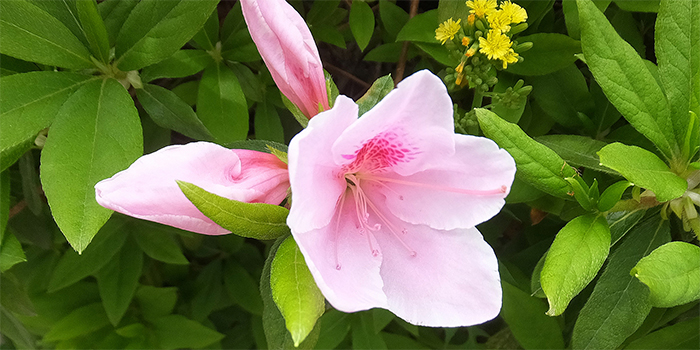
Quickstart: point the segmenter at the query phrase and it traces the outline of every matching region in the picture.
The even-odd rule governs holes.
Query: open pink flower
[[[280,91],[304,113],[309,119],[319,113],[319,103],[324,110],[329,108],[325,79],[321,61],[315,42],[303,18],[284,0],[241,0],[243,14],[253,40]]]
[[[101,181],[95,185],[96,200],[102,206],[133,217],[153,221],[198,233],[216,235],[230,233],[201,213],[186,197],[178,187],[176,180],[189,182],[217,195],[235,200],[252,203],[278,204],[286,197],[289,186],[288,173],[285,164],[272,154],[248,150],[231,150],[215,144],[206,142],[195,142],[184,145],[175,145],[166,147],[140,158],[127,169],[116,174],[112,177]]]
[[[319,288],[330,303],[340,311],[351,312],[377,307],[389,309],[404,320],[418,325],[451,327],[478,324],[493,318],[500,312],[501,292],[497,261],[494,252],[474,226],[490,218],[500,211],[513,180],[516,168],[512,157],[489,139],[478,137],[454,134],[452,102],[441,79],[427,71],[421,71],[407,78],[371,110],[358,119],[358,105],[341,95],[332,109],[319,114],[292,141],[289,148],[289,168],[292,191],[292,208],[287,221]]]

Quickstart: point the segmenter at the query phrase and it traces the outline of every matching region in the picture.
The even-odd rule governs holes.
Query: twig
[[[396,86],[403,78],[406,62],[407,54],[410,42],[406,41],[403,44],[399,59],[395,73],[394,80]],[[409,19],[414,17],[417,13],[418,10],[419,0],[411,0],[410,10],[409,15]]]
[[[355,82],[363,87],[363,88],[368,89],[371,85],[350,73],[344,70],[329,63],[325,62],[324,63],[324,68],[325,68],[330,72],[339,74]]]

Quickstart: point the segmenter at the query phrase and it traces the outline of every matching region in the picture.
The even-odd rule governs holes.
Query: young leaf
[[[296,243],[290,235],[279,247],[272,262],[270,276],[270,284],[273,299],[279,310],[285,319],[286,327],[289,331],[296,347],[303,341],[313,329],[317,320],[323,313],[325,309],[325,300],[321,292],[316,285],[314,280]]]
[[[548,315],[553,316],[562,314],[569,303],[596,275],[608,255],[610,244],[610,231],[605,218],[596,214],[589,214],[576,218],[568,223],[557,235],[546,257],[541,274],[541,281],[542,288],[548,299],[550,308],[547,312]]]
[[[0,1],[0,30],[3,34],[0,38],[0,52],[27,61],[31,61],[53,66],[76,69],[93,68],[94,64],[90,59],[90,52],[66,26],[57,19],[33,4],[24,0]]]
[[[672,0],[663,0],[660,4],[655,27],[655,48],[661,82],[667,97],[671,111],[674,132],[679,143],[683,145],[689,122],[688,111],[693,111],[696,115],[700,115],[700,2],[696,1]],[[696,132],[691,144],[691,150],[698,146],[698,136]]]
[[[526,349],[564,349],[564,341],[560,327],[556,318],[548,317],[545,313],[547,307],[543,300],[534,297],[514,286],[506,282],[502,281],[503,293],[503,304],[501,315],[506,322],[520,344]]]
[[[122,85],[114,79],[106,79],[94,81],[83,86],[65,102],[58,113],[51,129],[51,134],[47,139],[41,156],[41,178],[43,187],[54,218],[69,242],[77,252],[81,252],[90,242],[99,229],[111,215],[111,211],[100,206],[95,200],[94,185],[99,181],[109,177],[126,168],[143,153],[141,123],[132,99]]]
[[[142,82],[146,83],[161,78],[181,78],[196,74],[201,71],[207,66],[212,63],[212,58],[207,52],[200,50],[178,50],[173,55],[158,63],[144,68],[140,75]]]
[[[179,187],[187,197],[205,215],[224,228],[239,236],[264,240],[275,239],[289,233],[289,229],[285,222],[289,212],[285,207],[261,203],[246,203],[227,199],[208,192],[190,183],[178,181]]]
[[[610,101],[630,123],[636,129],[655,144],[668,160],[679,154],[680,149],[673,128],[667,100],[661,89],[636,51],[619,36],[607,19],[590,0],[577,0],[581,27],[581,39],[583,51],[588,65],[591,71]]]
[[[605,146],[605,142],[578,135],[545,135],[534,138],[537,141],[552,149],[568,163],[578,167],[582,167],[615,175],[619,175],[616,172],[609,168],[600,165],[600,161],[597,152]]]
[[[581,53],[581,43],[566,35],[555,33],[538,33],[528,36],[518,37],[518,42],[522,43],[529,42],[533,43],[532,49],[522,53],[523,61],[513,65],[508,66],[507,72],[519,75],[530,76],[537,76],[550,74],[569,66],[577,60],[575,54]]]
[[[218,4],[218,0],[184,1],[186,0],[170,1],[149,0],[138,3],[133,9],[122,27],[116,40],[116,50],[117,64],[120,70],[125,71],[135,70],[158,62],[170,56],[178,50],[200,30]]]
[[[700,254],[700,247],[684,242],[670,242],[656,249],[647,256],[640,260],[630,273],[650,288],[649,300],[654,307],[668,308],[683,304],[700,299]]]
[[[122,26],[135,6],[138,4],[139,0],[106,0],[98,3],[97,7],[104,22],[109,38],[110,46],[113,46],[120,30]]]
[[[95,0],[77,0],[75,4],[77,8],[78,17],[83,28],[88,42],[93,55],[103,63],[109,63],[109,54],[110,48],[109,37],[104,22],[97,9]]]
[[[647,189],[653,191],[656,196],[658,201],[662,202],[677,198],[683,195],[688,186],[686,180],[671,172],[667,165],[653,153],[642,148],[634,146],[630,146],[619,143],[612,143],[601,149],[598,153],[601,164],[612,169],[617,171],[630,181],[636,185]]]
[[[602,194],[598,202],[598,211],[604,212],[610,210],[621,198],[624,192],[628,187],[634,185],[628,181],[623,180],[615,183],[609,186]]]
[[[516,125],[507,122],[488,110],[482,109],[475,109],[482,130],[486,136],[492,139],[501,147],[507,150],[515,160],[520,178],[540,190],[561,198],[570,198],[569,191],[571,186],[563,178],[572,177],[576,172],[553,151],[547,147],[533,140]]]
[[[385,76],[381,77],[374,82],[366,93],[359,99],[357,101],[359,108],[358,114],[361,116],[368,111],[373,107],[390,92],[394,89],[394,84],[393,80],[389,74]]]
[[[161,348],[166,349],[197,348],[203,348],[224,338],[224,334],[222,334],[197,322],[180,315],[169,315],[153,320],[152,323],[154,328],[154,332]]]
[[[619,247],[613,252],[590,297],[581,311],[574,327],[571,345],[573,349],[609,349],[616,348],[642,324],[651,308],[648,298],[648,288],[628,273],[642,257],[649,254],[652,250],[670,240],[669,226],[668,221],[663,221],[657,214],[634,227]]]
[[[361,51],[364,51],[370,40],[374,31],[375,23],[374,14],[369,5],[363,1],[357,1],[352,3],[349,18],[349,22],[350,28],[354,36]]]
[[[205,69],[199,85],[197,104],[197,115],[202,122],[214,136],[218,143],[223,143],[245,139],[248,134],[249,121],[248,108],[245,97],[236,75],[226,66],[221,63],[214,63]]]
[[[0,83],[4,89],[0,97],[0,130],[2,130],[2,138],[0,138],[0,151],[5,152],[21,144],[30,139],[32,144],[36,134],[51,124],[57,112],[72,93],[85,84],[94,81],[94,77],[68,72],[56,72],[41,71],[13,75],[0,78]]]
[[[43,341],[52,342],[74,338],[82,335],[86,335],[103,327],[109,325],[109,320],[101,303],[93,303],[75,310],[58,321],[51,328],[43,337]]]
[[[129,239],[122,247],[119,253],[114,255],[113,259],[96,273],[97,282],[104,309],[112,325],[117,326],[126,312],[138,285],[138,281],[141,276],[143,264],[143,253],[132,239]]]
[[[184,102],[171,91],[157,85],[145,84],[142,89],[136,89],[137,96],[144,109],[149,114],[156,124],[164,128],[171,129],[197,140],[205,140],[210,141],[214,139],[210,132],[199,119],[191,107]]]

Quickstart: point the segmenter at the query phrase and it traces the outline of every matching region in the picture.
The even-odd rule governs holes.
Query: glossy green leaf
[[[140,117],[129,94],[120,83],[113,79],[106,79],[91,82],[83,86],[64,103],[57,115],[43,149],[41,160],[41,178],[43,187],[54,218],[66,238],[76,251],[81,252],[88,246],[92,238],[112,214],[111,210],[102,207],[95,201],[94,186],[97,182],[110,177],[119,171],[124,170],[143,153]]]
[[[244,140],[248,134],[249,120],[248,109],[244,94],[236,76],[228,67],[220,63],[215,63],[206,68],[199,85],[197,104],[197,115],[202,122],[210,131],[218,142],[223,143],[239,140]]]
[[[233,301],[249,312],[256,315],[262,315],[263,309],[262,300],[260,296],[260,289],[257,282],[253,278],[241,265],[233,261],[227,261],[224,267],[224,283],[226,290]]]
[[[171,287],[161,288],[150,286],[141,286],[137,291],[135,295],[144,317],[148,320],[154,320],[172,313],[177,301],[177,287]]]
[[[106,0],[99,3],[97,6],[99,12],[102,17],[109,36],[110,45],[113,46],[121,28],[124,23],[133,9],[138,4],[139,0]]]
[[[649,300],[653,306],[667,308],[688,303],[695,300],[700,299],[700,247],[689,243],[676,241],[668,243],[656,249],[647,256],[640,260],[630,273],[650,288]]]
[[[5,152],[24,143],[30,139],[32,144],[35,137],[41,130],[49,126],[60,108],[72,93],[87,83],[95,81],[94,77],[68,72],[52,72],[45,71],[11,75],[0,78],[0,83],[4,89],[0,97],[0,130],[2,130],[2,138],[0,138],[0,151]]]
[[[666,158],[670,159],[679,153],[680,149],[673,129],[669,107],[663,92],[635,50],[619,36],[607,19],[590,0],[577,0],[581,27],[582,46],[586,61],[591,71],[610,101],[633,126],[656,145]]]
[[[438,27],[439,24],[438,19],[438,9],[430,10],[417,15],[410,19],[397,35],[396,41],[406,41],[417,42],[434,43],[438,42],[435,36],[435,31]]]
[[[97,282],[104,309],[112,325],[117,326],[127,310],[136,290],[143,266],[143,253],[132,239],[128,239],[119,252],[104,266],[96,273]]]
[[[541,283],[541,274],[548,251],[544,253],[535,266],[531,276],[530,288],[531,292],[531,296],[539,298],[546,298],[546,296],[542,290]]]
[[[394,84],[393,80],[389,74],[385,76],[381,77],[375,81],[364,95],[359,99],[357,101],[359,108],[358,114],[361,116],[368,111],[373,107],[380,101],[390,92],[394,89]]]
[[[590,297],[581,311],[574,327],[571,343],[571,347],[575,349],[607,349],[616,348],[641,325],[651,309],[651,305],[648,301],[648,288],[628,273],[639,260],[657,247],[670,240],[669,227],[668,221],[664,221],[658,216],[654,216],[637,225],[627,234],[625,239],[611,255],[605,269],[602,273]]]
[[[273,104],[266,101],[262,103],[258,103],[255,113],[254,121],[255,129],[255,134],[257,139],[274,141],[284,143],[284,130],[278,113],[276,108]]]
[[[262,203],[246,203],[227,199],[208,192],[190,183],[178,181],[180,188],[190,201],[205,215],[224,228],[239,236],[263,240],[274,239],[289,233],[289,229],[286,224],[286,218],[289,212],[287,209],[279,206]]]
[[[295,346],[299,345],[313,329],[317,320],[323,313],[325,309],[325,300],[321,292],[316,285],[311,273],[306,265],[304,258],[294,239],[290,235],[279,247],[271,264],[270,283],[274,302],[285,319],[286,327],[291,335]]]
[[[0,54],[0,60],[2,61],[2,65],[0,68],[0,77],[10,75],[29,72],[38,70],[38,66],[37,64],[21,60],[15,58],[10,56]]]
[[[350,315],[334,309],[330,309],[324,313],[318,321],[322,325],[322,330],[316,345],[316,349],[335,349],[346,337],[350,330]]]
[[[13,266],[19,263],[26,261],[26,257],[21,245],[21,244],[13,234],[7,232],[3,234],[2,243],[0,247],[0,272],[4,272]]]
[[[619,143],[612,143],[601,149],[598,153],[601,164],[612,169],[617,171],[635,185],[645,188],[654,192],[658,200],[662,202],[677,198],[683,195],[688,186],[686,180],[673,173],[663,161],[654,154],[642,148],[634,146],[630,146]]]
[[[214,10],[209,17],[202,28],[195,35],[192,39],[194,41],[205,50],[213,50],[219,40],[219,24],[218,11]]]
[[[580,117],[580,113],[589,114],[594,109],[594,105],[592,97],[589,93],[585,78],[581,72],[575,65],[572,64],[551,74],[531,78],[533,89],[532,95],[539,105],[553,120],[562,125],[569,128],[580,128],[580,126],[589,127],[584,119]]]
[[[513,334],[524,349],[564,349],[564,341],[560,327],[556,318],[549,317],[545,314],[547,307],[543,300],[537,298],[529,295],[518,288],[506,282],[502,281],[503,293],[503,306],[500,314],[508,325]]]
[[[112,219],[105,225],[95,237],[94,242],[81,255],[71,250],[67,250],[58,262],[49,281],[48,288],[49,292],[53,292],[73,284],[86,277],[95,273],[109,262],[121,248],[125,241],[127,236],[124,231],[124,223],[122,220]]]
[[[224,338],[224,334],[222,334],[197,322],[180,315],[169,315],[153,320],[152,323],[154,328],[154,332],[159,344],[162,349],[203,348]]]
[[[152,81],[156,79],[165,78],[181,78],[196,74],[202,70],[213,61],[212,57],[206,52],[201,50],[178,50],[171,56],[155,64],[144,68],[140,75],[141,78],[144,83]]]
[[[626,11],[635,12],[657,12],[659,9],[659,4],[660,0],[614,0],[615,4],[622,9]]]
[[[622,116],[610,102],[598,84],[594,82],[591,82],[590,91],[592,97],[595,105],[594,113],[590,116],[595,127],[594,134],[599,136],[606,135],[609,131],[609,130]]]
[[[34,215],[39,216],[41,213],[44,204],[40,194],[40,183],[37,171],[37,165],[34,159],[32,152],[26,152],[19,160],[18,164],[22,181],[22,192],[28,208]]]
[[[387,346],[380,334],[374,332],[372,313],[367,311],[355,314],[352,320],[352,349],[380,349],[378,350],[387,349]]]
[[[69,339],[88,334],[108,325],[109,325],[109,320],[101,303],[93,303],[76,309],[54,324],[52,328],[44,335],[43,340],[47,342],[52,342]]]
[[[578,167],[583,167],[611,174],[617,175],[617,173],[611,169],[600,165],[600,161],[597,152],[605,146],[605,142],[578,135],[545,135],[534,138],[537,141],[552,149],[568,163]]]
[[[562,0],[562,11],[564,15],[568,36],[579,41],[580,37],[580,31],[578,14],[578,10],[576,4],[576,0]],[[613,0],[592,0],[600,10],[604,12]]]
[[[108,63],[109,61],[110,42],[106,27],[104,22],[98,11],[95,0],[78,0],[76,3],[78,17],[83,28],[92,53],[97,59],[104,63]]]
[[[43,1],[44,0],[27,0],[31,3],[46,12],[53,17],[57,19],[71,31],[80,42],[84,44],[85,47],[89,48],[89,43],[86,37],[87,33],[81,24],[78,14],[77,4],[77,0]]]
[[[548,299],[550,308],[546,313],[551,316],[558,315],[564,312],[569,303],[596,275],[608,255],[610,244],[610,231],[605,218],[596,214],[589,214],[576,218],[568,223],[557,235],[546,257],[541,274],[541,281],[542,288]]]
[[[629,181],[619,181],[607,187],[601,195],[598,204],[598,211],[604,212],[612,209],[615,204],[620,200],[625,190],[632,185]]]
[[[433,34],[435,29],[437,29],[438,24],[443,22],[451,18],[455,21],[461,19],[461,23],[467,23],[467,19],[469,14],[470,9],[459,2],[462,1],[440,1],[437,8],[438,16],[438,20],[434,23]]]
[[[700,1],[671,0],[660,1],[660,6],[655,27],[655,48],[661,82],[668,100],[671,111],[673,126],[677,141],[683,146],[689,123],[688,111],[693,111],[696,115],[700,115]],[[695,130],[690,147],[691,152],[698,146],[700,136]]]
[[[530,42],[534,44],[531,49],[520,54],[525,61],[508,66],[507,72],[520,75],[529,76],[537,76],[550,74],[566,67],[574,63],[577,59],[575,55],[582,52],[580,42],[562,34],[554,33],[539,33],[531,35],[520,37],[516,40],[520,43]]]
[[[191,301],[191,315],[192,319],[198,322],[203,322],[220,302],[223,290],[222,275],[222,261],[218,259],[209,263],[202,268],[194,282],[195,294]]]
[[[0,30],[3,34],[0,38],[0,52],[26,61],[30,61],[67,68],[80,69],[94,67],[88,50],[65,25],[51,15],[28,1],[20,0],[0,2]]]
[[[157,85],[148,84],[144,84],[142,89],[137,89],[136,92],[139,100],[144,109],[158,125],[164,128],[173,130],[197,140],[206,140],[210,141],[214,139],[209,131],[199,119],[191,107],[184,102],[171,91]]]
[[[241,63],[228,61],[227,65],[235,74],[247,99],[258,102],[263,102],[265,98],[266,88],[259,75],[254,74],[249,67]]]
[[[409,20],[409,15],[399,6],[389,1],[379,1],[379,12],[382,23],[387,35],[392,39],[396,37],[398,33]]]
[[[697,331],[700,329],[700,318],[694,317],[660,329],[630,343],[625,349],[662,349],[666,350],[673,349],[696,349],[700,343],[700,332]]]
[[[135,6],[123,25],[116,40],[116,54],[118,68],[124,71],[135,70],[158,62],[170,56],[178,50],[197,33],[207,20],[212,12],[216,7],[218,0],[185,1],[186,0],[168,1],[147,0],[139,3]]]
[[[356,40],[361,51],[364,51],[370,40],[374,31],[375,24],[374,13],[368,4],[363,1],[357,1],[352,3],[349,18],[349,23],[351,31]]]
[[[563,178],[573,176],[576,172],[552,150],[532,139],[515,124],[508,123],[490,111],[483,109],[475,109],[482,130],[486,136],[492,139],[501,147],[507,150],[515,160],[518,170],[519,177],[534,187],[545,192],[561,198],[569,198],[570,185]]]
[[[171,264],[187,265],[189,262],[182,252],[181,248],[176,239],[175,232],[177,230],[168,226],[142,221],[131,226],[131,231],[139,246],[145,254],[156,260]]]
[[[621,211],[608,213],[606,217],[611,231],[611,246],[615,245],[619,241],[645,216],[645,210],[636,210],[634,211]]]

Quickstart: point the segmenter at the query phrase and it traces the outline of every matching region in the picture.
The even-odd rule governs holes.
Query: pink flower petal
[[[285,198],[288,185],[287,171],[284,164],[273,155],[261,152],[243,150],[230,150],[215,144],[206,142],[196,142],[185,145],[173,145],[141,157],[127,169],[95,185],[97,203],[105,207],[130,216],[161,223],[198,233],[217,235],[229,233],[201,213],[185,196],[178,187],[176,179],[192,183],[208,191],[227,198],[247,202],[262,202],[272,204],[278,204]]]
[[[305,22],[292,6],[283,0],[243,0],[241,3],[244,17],[249,29],[251,36],[257,47],[276,84],[282,93],[301,109],[304,114],[310,118],[318,113],[320,103],[325,110],[329,108],[326,86],[321,60],[313,38]]]
[[[346,164],[354,161],[358,151],[369,141],[374,139],[375,142],[389,145],[385,149],[391,149],[397,156],[391,170],[401,175],[408,175],[430,167],[436,159],[434,155],[448,156],[454,153],[454,131],[452,103],[445,86],[439,78],[428,71],[424,70],[413,74],[405,79],[391,92],[373,108],[360,118],[343,133],[333,145],[334,160],[338,164]]]
[[[305,232],[327,226],[336,210],[335,206],[338,199],[345,190],[346,184],[345,180],[334,162],[329,145],[351,124],[357,120],[358,108],[354,102],[345,96],[339,96],[333,108],[318,115],[309,121],[309,125],[291,140],[288,154],[290,183],[294,184],[292,195],[292,204],[287,222],[290,227],[294,227],[295,232]]]
[[[436,229],[451,230],[457,228],[472,227],[489,219],[498,213],[505,203],[504,199],[507,195],[514,178],[516,168],[512,157],[504,150],[499,148],[492,140],[481,137],[462,135],[453,135],[456,142],[456,151],[454,155],[445,157],[433,155],[442,162],[430,169],[403,177],[393,174],[387,174],[384,188],[377,189],[386,195],[386,204],[392,213],[404,221],[416,224],[424,224]]]

